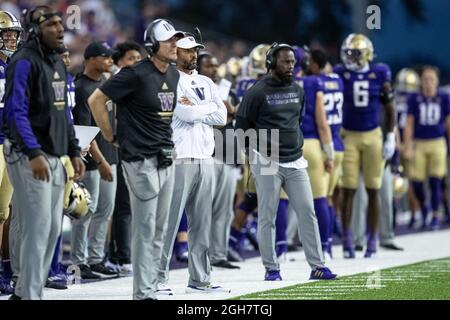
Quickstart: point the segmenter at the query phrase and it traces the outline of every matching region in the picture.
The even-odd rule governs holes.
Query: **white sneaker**
[[[155,295],[170,295],[168,296],[174,295],[174,293],[172,289],[167,285],[166,284],[158,283],[156,293],[155,291]]]
[[[130,276],[134,273],[133,272],[132,264],[126,264],[120,265],[120,263],[117,267],[117,273],[118,271],[121,276]]]
[[[231,293],[231,289],[228,289],[218,285],[197,286],[192,285],[188,285],[186,289],[186,293]]]

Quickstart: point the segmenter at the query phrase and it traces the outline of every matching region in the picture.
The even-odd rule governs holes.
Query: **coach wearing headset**
[[[20,241],[19,275],[14,295],[9,299],[42,299],[44,286],[46,282],[57,239],[61,230],[65,173],[60,157],[69,155],[75,171],[75,178],[82,176],[85,168],[80,156],[80,150],[75,134],[66,95],[67,75],[65,66],[57,50],[63,46],[64,30],[60,15],[48,6],[40,6],[27,12],[24,23],[29,35],[27,41],[12,58],[7,73],[4,116],[5,136],[4,152],[12,185],[16,191],[13,197],[13,206],[19,219]]]
[[[266,269],[265,280],[270,281],[282,280],[275,250],[275,222],[281,187],[287,192],[290,201],[297,215],[303,246],[307,260],[312,269],[310,279],[333,279],[337,276],[325,267],[317,221],[313,206],[313,200],[310,182],[306,169],[307,163],[302,156],[303,136],[300,127],[304,114],[304,93],[301,87],[292,80],[295,62],[294,51],[292,47],[286,44],[280,44],[274,43],[267,53],[266,60],[268,74],[257,82],[245,95],[238,110],[236,120],[236,127],[243,130],[249,134],[248,129],[255,129],[257,139],[251,139],[246,145],[241,138],[239,143],[246,146],[246,153],[250,159],[251,170],[254,176],[257,192],[259,213],[258,220],[258,241],[263,263]],[[276,135],[279,131],[278,140]]]
[[[132,216],[132,229],[131,258],[134,276],[133,299],[156,299],[156,270],[160,260],[162,246],[167,227],[168,216],[174,181],[172,162],[172,152],[173,148],[171,123],[176,97],[179,73],[171,63],[177,61],[177,39],[183,37],[183,33],[176,31],[171,23],[161,18],[152,22],[147,29],[144,36],[145,46],[150,55],[147,59],[125,68],[107,81],[91,95],[88,101],[95,120],[106,140],[119,146],[124,174],[130,193],[130,201]],[[105,105],[109,99],[117,104],[117,137],[113,134]]]

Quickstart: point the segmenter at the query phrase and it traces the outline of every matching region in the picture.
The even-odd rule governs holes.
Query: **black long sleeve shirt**
[[[256,83],[245,95],[237,112],[236,119],[236,129],[241,129],[245,131],[255,128],[257,136],[257,145],[252,145],[252,142],[245,147],[255,149],[259,152],[263,150],[262,154],[283,163],[295,161],[302,156],[303,136],[300,126],[303,119],[304,111],[304,96],[303,89],[293,81],[288,83],[283,82],[279,82],[270,76],[265,76]],[[279,151],[279,156],[272,154],[272,143],[278,143]],[[275,129],[279,130],[279,140],[270,141]],[[267,137],[263,132],[259,129],[265,129],[267,133]]]

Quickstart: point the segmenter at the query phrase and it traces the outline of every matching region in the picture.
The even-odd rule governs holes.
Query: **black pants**
[[[131,264],[130,255],[131,231],[131,212],[128,188],[124,179],[122,167],[120,162],[117,167],[117,189],[115,203],[115,207],[113,215],[111,230],[111,239],[109,251],[109,258],[111,262],[121,264]]]

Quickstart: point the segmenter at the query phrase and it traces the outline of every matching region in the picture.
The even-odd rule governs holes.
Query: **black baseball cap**
[[[85,59],[88,59],[92,57],[102,56],[103,57],[110,57],[112,56],[112,52],[110,48],[106,43],[98,42],[94,42],[90,44],[89,44],[87,48],[85,49],[84,56]]]

